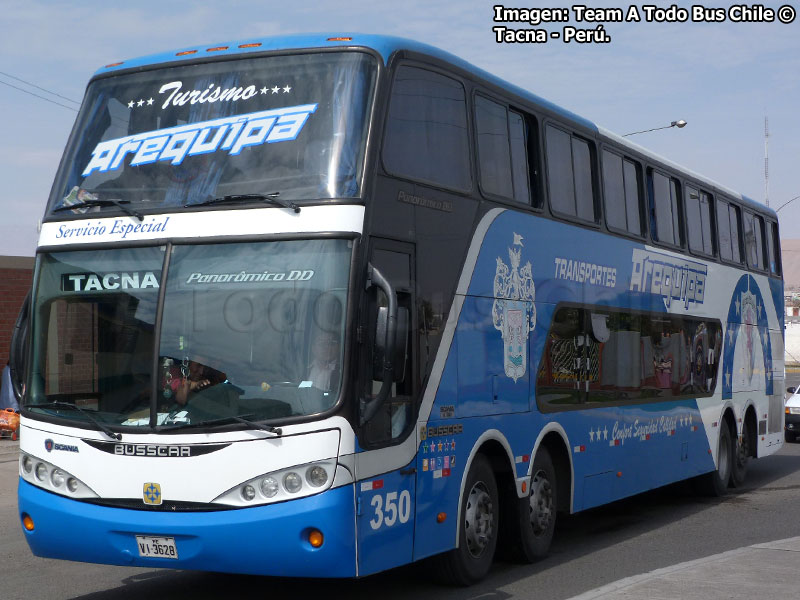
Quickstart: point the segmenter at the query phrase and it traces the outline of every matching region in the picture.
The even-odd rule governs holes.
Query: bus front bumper
[[[27,514],[33,520],[34,530],[22,529],[35,556],[84,562],[155,568],[167,568],[292,577],[355,577],[356,571],[354,489],[352,485],[336,488],[318,495],[266,506],[209,512],[165,512],[107,507],[74,500],[45,491],[20,479],[18,493],[20,520]],[[140,557],[136,535],[174,537],[178,559]],[[307,538],[311,527],[323,532],[324,541],[321,547],[313,548]]]

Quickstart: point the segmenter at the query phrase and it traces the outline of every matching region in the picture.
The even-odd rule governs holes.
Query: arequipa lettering
[[[133,155],[129,165],[136,166],[162,161],[170,161],[174,165],[180,165],[186,157],[214,152],[220,150],[228,150],[230,155],[238,155],[244,148],[261,144],[295,140],[309,117],[317,108],[318,104],[307,104],[250,113],[141,133],[135,135],[99,142],[92,152],[92,157],[82,173],[85,177],[96,171],[105,172],[119,169],[128,155]]]
[[[632,269],[630,291],[644,292],[662,296],[666,308],[669,309],[673,299],[682,302],[687,310],[692,303],[700,304],[704,302],[705,281],[707,274],[707,266],[701,263],[656,252],[639,249],[634,249],[632,257]]]

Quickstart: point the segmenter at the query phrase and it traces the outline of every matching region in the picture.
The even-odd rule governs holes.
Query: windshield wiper
[[[184,207],[190,207],[205,206],[233,202],[239,202],[255,200],[276,205],[293,210],[295,213],[299,213],[301,209],[298,205],[290,201],[279,199],[280,192],[273,192],[266,194],[255,193],[253,194],[235,194],[212,198],[198,203],[190,203],[184,204]]]
[[[56,212],[96,206],[115,206],[128,215],[136,218],[140,221],[144,221],[144,215],[133,209],[124,205],[130,202],[128,201],[109,199],[87,199],[67,205],[65,204],[58,207],[54,208],[52,212]]]
[[[92,416],[91,412],[81,408],[77,405],[59,401],[55,401],[51,402],[41,403],[26,405],[25,409],[36,408],[65,408],[75,410],[86,416],[87,420],[94,424],[99,429],[108,436],[116,440],[121,440],[121,434],[111,431],[108,427]]]
[[[167,430],[191,428],[195,428],[207,426],[218,425],[233,421],[243,423],[251,427],[271,433],[278,437],[282,436],[282,430],[281,428],[255,422],[248,418],[256,415],[249,414],[241,416],[230,416],[188,423],[183,423],[172,426],[162,427],[161,430]]]

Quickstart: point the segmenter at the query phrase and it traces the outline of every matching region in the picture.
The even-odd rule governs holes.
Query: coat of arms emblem
[[[523,237],[514,232],[513,244],[508,250],[511,268],[498,256],[494,285],[494,301],[492,311],[494,327],[501,332],[504,345],[504,373],[515,381],[525,375],[527,363],[527,343],[530,331],[534,330],[536,317],[535,301],[535,287],[532,275],[532,264],[528,261],[520,268]]]

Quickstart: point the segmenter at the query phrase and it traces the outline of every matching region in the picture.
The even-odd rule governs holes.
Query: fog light
[[[25,514],[23,514],[23,518],[22,520],[24,528],[28,531],[33,531],[34,529],[34,523],[32,519],[29,515]]]
[[[35,471],[36,478],[40,481],[44,482],[47,477],[47,468],[45,464],[40,462],[36,464]]]
[[[71,477],[67,479],[67,487],[69,491],[73,493],[77,491],[78,487],[78,481],[74,478]]]
[[[290,472],[285,475],[283,482],[285,488],[288,492],[292,493],[296,493],[301,489],[302,485],[302,480],[300,476],[295,472]]]
[[[21,459],[22,468],[25,473],[31,473],[33,466],[33,462],[31,458],[27,455],[23,455]]]
[[[310,544],[313,548],[318,548],[322,546],[324,541],[324,535],[318,530],[314,529],[309,532],[308,540]]]

